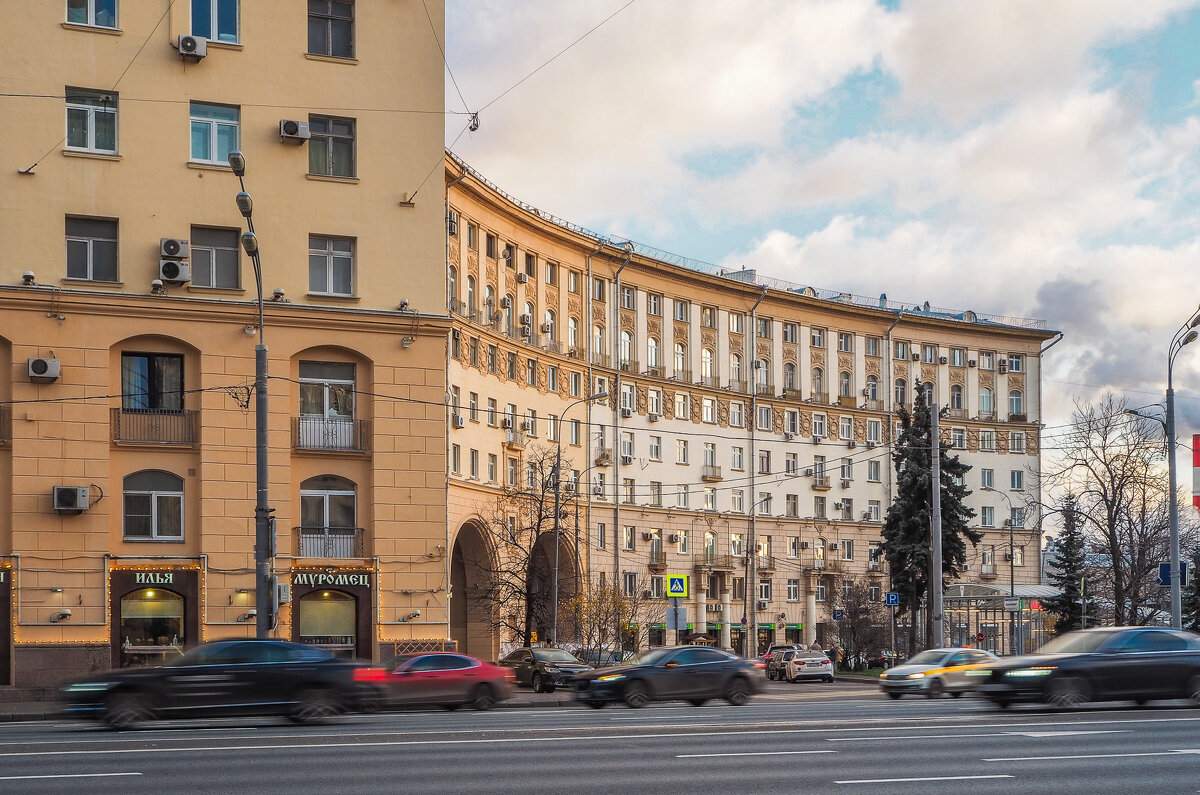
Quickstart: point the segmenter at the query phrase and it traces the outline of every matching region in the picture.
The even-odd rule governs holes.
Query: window
[[[981,526],[986,527],[993,527],[995,522],[994,513],[995,510],[993,506],[981,506]]]
[[[621,308],[631,310],[635,309],[635,296],[636,294],[634,288],[629,286],[621,286],[620,299]]]
[[[867,480],[870,482],[881,482],[881,463],[877,460],[867,460]]]
[[[785,453],[785,466],[784,470],[786,474],[793,475],[798,475],[798,453]]]
[[[787,494],[785,497],[785,513],[787,517],[797,518],[799,514],[799,503],[797,494]],[[797,543],[799,539],[794,539]],[[797,555],[790,555],[789,556],[794,557]]]
[[[552,393],[559,391],[559,372],[557,366],[550,365],[547,369],[547,389]]]
[[[1009,434],[1009,451],[1012,453],[1026,453],[1026,437],[1024,431],[1011,431]]]
[[[166,411],[177,412],[183,410],[183,356],[174,354],[136,353],[122,353],[122,411]]]
[[[117,0],[67,0],[67,23],[112,28],[117,28]]]
[[[630,431],[622,431],[621,436],[621,455],[633,457],[634,453],[634,434]]]
[[[238,22],[239,0],[192,0],[192,35],[227,43],[238,43]]]
[[[961,385],[955,384],[950,387],[950,409],[962,411],[964,404],[964,391]]]
[[[1010,490],[1019,491],[1024,490],[1023,470],[1010,470]]]
[[[994,573],[995,553],[995,546],[987,546],[982,549],[981,558],[981,563],[984,573]]]
[[[771,406],[759,406],[757,414],[757,428],[760,430],[770,431],[773,427],[773,414]]]
[[[979,354],[979,369],[984,370],[990,370],[994,369],[994,354],[991,352],[987,352],[981,351]]]
[[[979,451],[990,452],[996,450],[996,438],[995,431],[990,429],[981,429],[979,432]]]
[[[348,530],[356,527],[356,509],[355,486],[353,482],[341,477],[332,475],[320,475],[301,482],[301,516],[302,536],[303,529],[328,530],[339,529]],[[316,543],[320,549],[326,545],[323,534]],[[305,549],[305,544],[302,540],[301,548]]]
[[[677,464],[688,464],[688,440],[679,439],[677,442]]]
[[[715,489],[711,487],[704,487],[703,491],[704,509],[711,511],[716,509],[715,498]]]
[[[718,311],[716,307],[704,306],[701,310],[701,326],[705,328],[715,329],[717,325],[717,317]]]
[[[840,332],[838,334],[838,352],[853,352],[854,348],[854,333]]]
[[[798,558],[800,553],[800,539],[799,535],[794,537],[790,537],[788,541],[788,547],[787,558]]]
[[[895,401],[896,405],[906,405],[907,401],[907,383],[905,379],[901,378],[896,380],[895,385]]]
[[[839,382],[838,393],[839,397],[846,398],[852,397],[852,379],[850,371],[843,371],[839,373]]]
[[[676,321],[687,322],[690,315],[689,311],[690,305],[685,301],[678,299],[673,299],[673,316]]]
[[[794,323],[788,323],[786,322],[782,324],[782,338],[785,343],[794,343],[798,342],[798,326]]]
[[[716,402],[715,398],[705,397],[702,400],[702,421],[706,423],[716,423],[717,419],[716,414]]]
[[[118,282],[118,221],[67,217],[66,222],[67,278],[111,282]]]
[[[557,263],[551,262],[546,262],[545,275],[546,284],[550,286],[557,286]]]
[[[592,283],[592,299],[596,301],[602,302],[606,300],[606,284],[604,279],[598,278],[593,278]]]
[[[875,337],[867,337],[865,340],[865,352],[866,356],[879,357],[880,339]]]
[[[487,425],[494,427],[497,425],[497,401],[493,398],[489,398],[487,402]]]
[[[989,416],[993,413],[994,407],[993,392],[991,388],[985,387],[981,387],[979,394],[979,403],[981,415]]]
[[[568,270],[567,274],[568,286],[568,292],[575,294],[579,294],[581,289],[581,275],[578,271],[572,270]]]
[[[679,535],[679,541],[678,552],[681,554],[686,554],[689,552],[690,542],[690,530],[685,528]]]
[[[479,480],[479,453],[477,449],[469,449],[469,477],[474,480]]]
[[[663,486],[662,482],[656,481],[650,481],[650,504],[655,507],[662,507],[663,503]]]
[[[877,500],[868,500],[868,521],[874,522],[878,522],[882,521],[882,512],[881,501]]]
[[[191,227],[190,248],[193,286],[226,289],[240,289],[239,242],[239,234],[237,230],[199,227]]]
[[[1010,415],[1019,415],[1023,413],[1023,396],[1021,391],[1015,389],[1009,391],[1009,411]]]
[[[904,360],[908,359],[908,343],[905,341],[895,341],[894,346],[894,359],[900,360]]]
[[[491,483],[495,483],[497,478],[497,472],[498,460],[496,454],[488,454],[488,481]]]
[[[845,480],[853,480],[853,467],[854,463],[852,459],[848,458],[842,458],[840,464],[839,469],[841,478]]]
[[[478,422],[479,405],[478,393],[474,392],[469,392],[468,409],[469,419],[473,422]]]
[[[674,404],[674,417],[678,419],[690,420],[689,401],[686,393],[676,393]]]
[[[731,490],[731,510],[740,513],[744,513],[745,509],[744,494],[744,490],[739,489]]]
[[[353,295],[354,243],[353,239],[318,236],[312,235],[310,239],[309,256],[309,292],[330,295]]]
[[[662,296],[654,293],[649,293],[647,296],[647,314],[653,316],[661,316],[662,312],[661,308],[662,304]]]
[[[1019,567],[1024,566],[1024,547],[1012,547],[1012,565],[1015,567]]]
[[[662,437],[657,435],[651,435],[649,438],[649,458],[654,461],[661,461],[662,453]]]
[[[111,154],[117,153],[117,94],[110,92],[100,92],[81,89],[66,88],[67,148],[72,150]]]
[[[452,473],[457,474],[461,474],[461,448],[459,444],[453,444],[451,450],[451,457],[450,468]]]
[[[487,233],[485,236],[485,256],[490,259],[495,259],[497,252],[497,239],[495,235],[491,233]]]
[[[687,486],[679,485],[677,488],[677,507],[682,508],[688,508],[688,491]]]
[[[631,478],[625,478],[622,480],[623,502],[631,505],[634,501],[635,489],[635,481]]]
[[[674,369],[676,373],[682,372],[688,370],[687,352],[687,348],[686,344],[680,342],[674,344]]]
[[[124,536],[126,540],[182,541],[184,537],[183,498],[183,479],[168,472],[157,470],[146,470],[126,476],[123,481],[124,521]]]
[[[713,352],[708,348],[701,349],[701,375],[707,385],[714,385],[713,380]]]
[[[662,599],[664,592],[664,575],[652,575],[650,579],[650,591],[652,599]]]
[[[731,427],[744,427],[744,405],[739,402],[730,402],[729,423]]]
[[[577,446],[581,444],[581,420],[572,420],[570,423],[570,444]]]
[[[1025,512],[1023,507],[1012,507],[1010,510],[1010,522],[1013,528],[1024,528],[1024,518]]]
[[[190,107],[191,143],[191,161],[228,166],[229,152],[238,149],[239,127],[239,107],[196,102],[192,102]]]
[[[867,440],[869,443],[878,444],[881,442],[881,422],[878,420],[867,420]]]
[[[826,430],[826,418],[824,414],[814,414],[812,420],[813,437],[824,437],[827,435]]]
[[[953,366],[962,367],[967,363],[965,358],[966,354],[965,350],[961,348],[952,348],[950,351],[950,364]]]
[[[852,539],[841,540],[840,547],[842,554],[842,560],[847,561],[852,561],[854,558],[854,543]]]
[[[827,519],[827,501],[825,496],[814,496],[814,518],[819,519]],[[823,546],[820,548],[823,554]]]
[[[577,398],[581,397],[582,379],[582,374],[577,372],[571,372],[569,375],[569,389],[571,397]]]
[[[515,380],[517,377],[517,356],[513,351],[506,354],[506,374],[509,379]]]
[[[956,449],[966,449],[966,430],[962,428],[953,428],[951,431],[951,446]]]
[[[354,119],[314,116],[310,116],[309,165],[309,174],[350,178],[356,176],[355,154],[356,124]]]
[[[824,400],[825,385],[824,382],[824,372],[822,368],[818,367],[812,368],[812,384],[813,400]]]
[[[354,7],[352,2],[340,2],[336,0],[308,0],[308,50],[310,54],[344,58],[354,58]]]
[[[817,586],[815,598],[815,602],[825,602],[826,600],[827,587],[825,581],[820,581]]]
[[[506,482],[509,487],[516,487],[517,483],[517,469],[518,463],[516,458],[508,457],[506,460]]]
[[[760,318],[756,318],[756,327],[757,325],[756,335],[758,338],[767,339],[771,339],[771,328],[772,322],[770,318],[758,317]]]
[[[844,416],[839,418],[839,438],[843,440],[848,440],[853,439],[853,417]]]
[[[869,601],[873,602],[877,602],[881,601],[881,586],[875,583],[869,584],[868,597]]]
[[[922,345],[922,359],[923,363],[937,363],[938,359],[938,350],[937,346],[931,345]]]
[[[812,327],[810,330],[810,345],[814,348],[826,348],[826,332],[824,328]]]
[[[744,326],[744,316],[739,313],[729,313],[729,331],[732,333],[742,334]]]
[[[799,412],[795,410],[787,410],[784,415],[784,428],[785,432],[795,435],[799,432]]]
[[[743,549],[743,536],[739,533],[732,533],[730,536],[730,554],[736,556],[740,556],[744,554]]]
[[[771,454],[769,450],[760,450],[758,453],[758,472],[761,474],[771,474]]]
[[[1010,353],[1008,356],[1008,371],[1012,373],[1018,373],[1023,372],[1024,356],[1020,354]]]
[[[526,361],[526,385],[536,387],[538,383],[537,374],[537,360],[529,357]]]
[[[622,586],[624,595],[631,597],[635,595],[637,588],[637,576],[636,572],[631,572],[627,571],[622,573]]]
[[[771,580],[766,579],[759,581],[759,600],[768,601],[771,599]]]
[[[731,469],[738,471],[744,471],[744,448],[740,446],[733,446],[731,453]]]
[[[994,489],[994,469],[987,468],[983,468],[980,470],[981,482],[981,488],[986,489]]]

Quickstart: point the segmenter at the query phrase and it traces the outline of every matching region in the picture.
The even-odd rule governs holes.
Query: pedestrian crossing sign
[[[688,575],[668,575],[667,582],[667,598],[685,598],[689,597],[688,580]]]

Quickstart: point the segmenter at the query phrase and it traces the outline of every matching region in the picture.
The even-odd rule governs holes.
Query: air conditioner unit
[[[458,236],[458,222],[452,218],[448,218],[447,224],[448,232],[449,236]]]
[[[529,421],[522,421],[520,424],[520,430],[526,432],[530,431],[532,428],[532,423]]]
[[[500,423],[500,427],[504,429],[513,429],[513,421],[511,417],[503,417]]]
[[[971,571],[971,564],[963,564],[961,568],[962,571]]]
[[[620,410],[621,418],[631,418],[633,413],[631,408],[623,407]]]
[[[967,362],[968,367],[969,367],[973,368],[977,366],[977,360],[973,359],[969,359]]]
[[[548,334],[552,332],[553,328],[552,324],[548,322],[541,324],[540,329],[541,333]]]
[[[525,273],[518,273],[516,277],[517,284],[524,284],[528,283],[529,279],[528,275]]]
[[[596,486],[593,490],[594,494],[599,497],[604,497],[604,489],[600,486]]]
[[[791,432],[784,432],[783,436],[785,441],[789,441],[794,439],[795,434]]]
[[[865,445],[869,448],[874,448],[877,444],[877,442],[873,440],[868,440]]]
[[[810,548],[810,543],[806,541],[802,541],[801,544],[801,550],[806,550]]]
[[[568,482],[563,485],[563,489],[565,493],[572,494],[576,493],[576,484],[573,482]]]
[[[1001,359],[998,363],[998,371],[1003,374],[1003,373],[1007,373],[1008,367],[1007,360]]]
[[[300,144],[310,139],[310,127],[307,121],[285,119],[279,121],[279,135],[281,141],[291,141]]]
[[[944,365],[948,363],[948,358],[944,356],[940,356],[942,357],[939,357],[939,364],[943,364]]]
[[[182,59],[187,60],[198,61],[207,56],[207,39],[203,37],[187,35],[180,35],[177,41],[177,50]]]
[[[842,478],[840,482],[841,488],[845,489],[850,487],[852,482],[851,480],[846,478]]]
[[[757,610],[767,610],[769,606],[769,602],[765,600],[759,600],[757,603]]]
[[[645,599],[649,599],[653,597],[652,591],[648,590],[644,590],[642,593],[643,598]]]
[[[189,257],[189,243],[187,239],[164,238],[160,238],[160,257],[167,259],[185,259]]]
[[[35,383],[52,383],[61,377],[61,362],[57,359],[33,357],[27,359],[27,373],[30,380]]]
[[[857,444],[856,440],[851,439],[847,441],[847,448],[851,449],[856,448]]]
[[[645,531],[641,534],[644,541],[650,541],[654,539],[654,533],[647,531]]]
[[[160,260],[158,272],[159,274],[158,278],[164,282],[174,284],[181,284],[189,282],[191,278],[190,265],[181,261],[172,259]]]
[[[1009,553],[1005,553],[1004,558],[1005,561],[1011,561],[1013,558],[1011,554]]]
[[[672,533],[674,534],[669,534],[668,539],[669,543],[679,543],[681,535]]]
[[[458,414],[452,414],[452,426],[455,428],[460,429],[465,427],[465,419],[462,415]]]
[[[502,308],[510,308],[512,304],[512,299],[508,296],[504,296],[499,303]]]
[[[811,468],[806,468],[804,471],[804,476],[809,477],[813,476],[814,472],[814,469],[810,467]]]
[[[52,492],[52,501],[54,509],[61,513],[80,513],[89,509],[89,487],[54,486]]]
[[[621,463],[624,465],[631,465],[633,462],[633,455],[621,455]]]
[[[869,397],[870,395],[870,390],[866,388],[865,387],[862,391],[862,395],[865,397]]]
[[[917,352],[911,353],[911,360],[917,362],[921,361],[921,354]]]
[[[842,508],[842,502],[834,502],[831,508],[835,511],[840,511]],[[829,546],[830,549],[836,549],[836,544],[832,542]]]
[[[813,434],[812,439],[813,443],[820,443],[824,437],[819,434]]]
[[[660,417],[659,414],[652,412],[648,414],[647,418],[649,422],[658,422]]]

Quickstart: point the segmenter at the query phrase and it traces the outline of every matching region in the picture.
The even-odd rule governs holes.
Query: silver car
[[[880,676],[881,690],[894,700],[905,694],[924,695],[929,698],[938,698],[947,692],[956,698],[971,689],[972,679],[968,672],[979,666],[986,666],[999,659],[994,654],[978,649],[948,648],[936,648],[921,652],[903,664],[884,671]]]

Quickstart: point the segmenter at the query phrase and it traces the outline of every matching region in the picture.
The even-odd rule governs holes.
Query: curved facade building
[[[868,299],[758,277],[753,270],[730,272],[602,238],[514,200],[451,154],[445,163],[448,192],[448,300],[453,323],[448,374],[452,407],[448,507],[455,565],[468,591],[450,630],[469,647],[513,639],[509,622],[494,619],[501,635],[488,639],[489,602],[470,603],[485,588],[469,572],[516,545],[503,538],[503,521],[554,529],[544,516],[531,518],[524,505],[559,502],[559,578],[544,577],[529,596],[556,578],[565,595],[604,583],[636,599],[661,600],[673,574],[689,576],[685,631],[706,633],[721,645],[745,650],[743,634],[756,625],[759,650],[772,641],[834,642],[842,590],[862,582],[876,600],[889,590],[887,569],[878,552],[882,521],[894,494],[890,451],[899,405],[911,405],[918,388],[949,409],[942,435],[970,466],[970,503],[985,540],[972,550],[964,582],[986,595],[1038,582],[1039,519],[1032,509],[1040,449],[1040,352],[1053,335],[1042,322]],[[965,643],[987,629],[986,646],[1007,649],[1003,630],[984,615],[956,619],[948,602],[947,624],[954,640]],[[631,633],[640,645],[675,641],[661,611]],[[520,554],[532,571],[553,572],[552,542]],[[554,632],[554,616],[535,609],[532,621],[538,639]],[[564,489],[554,496],[552,464],[561,450]],[[569,622],[560,610],[560,641]]]

